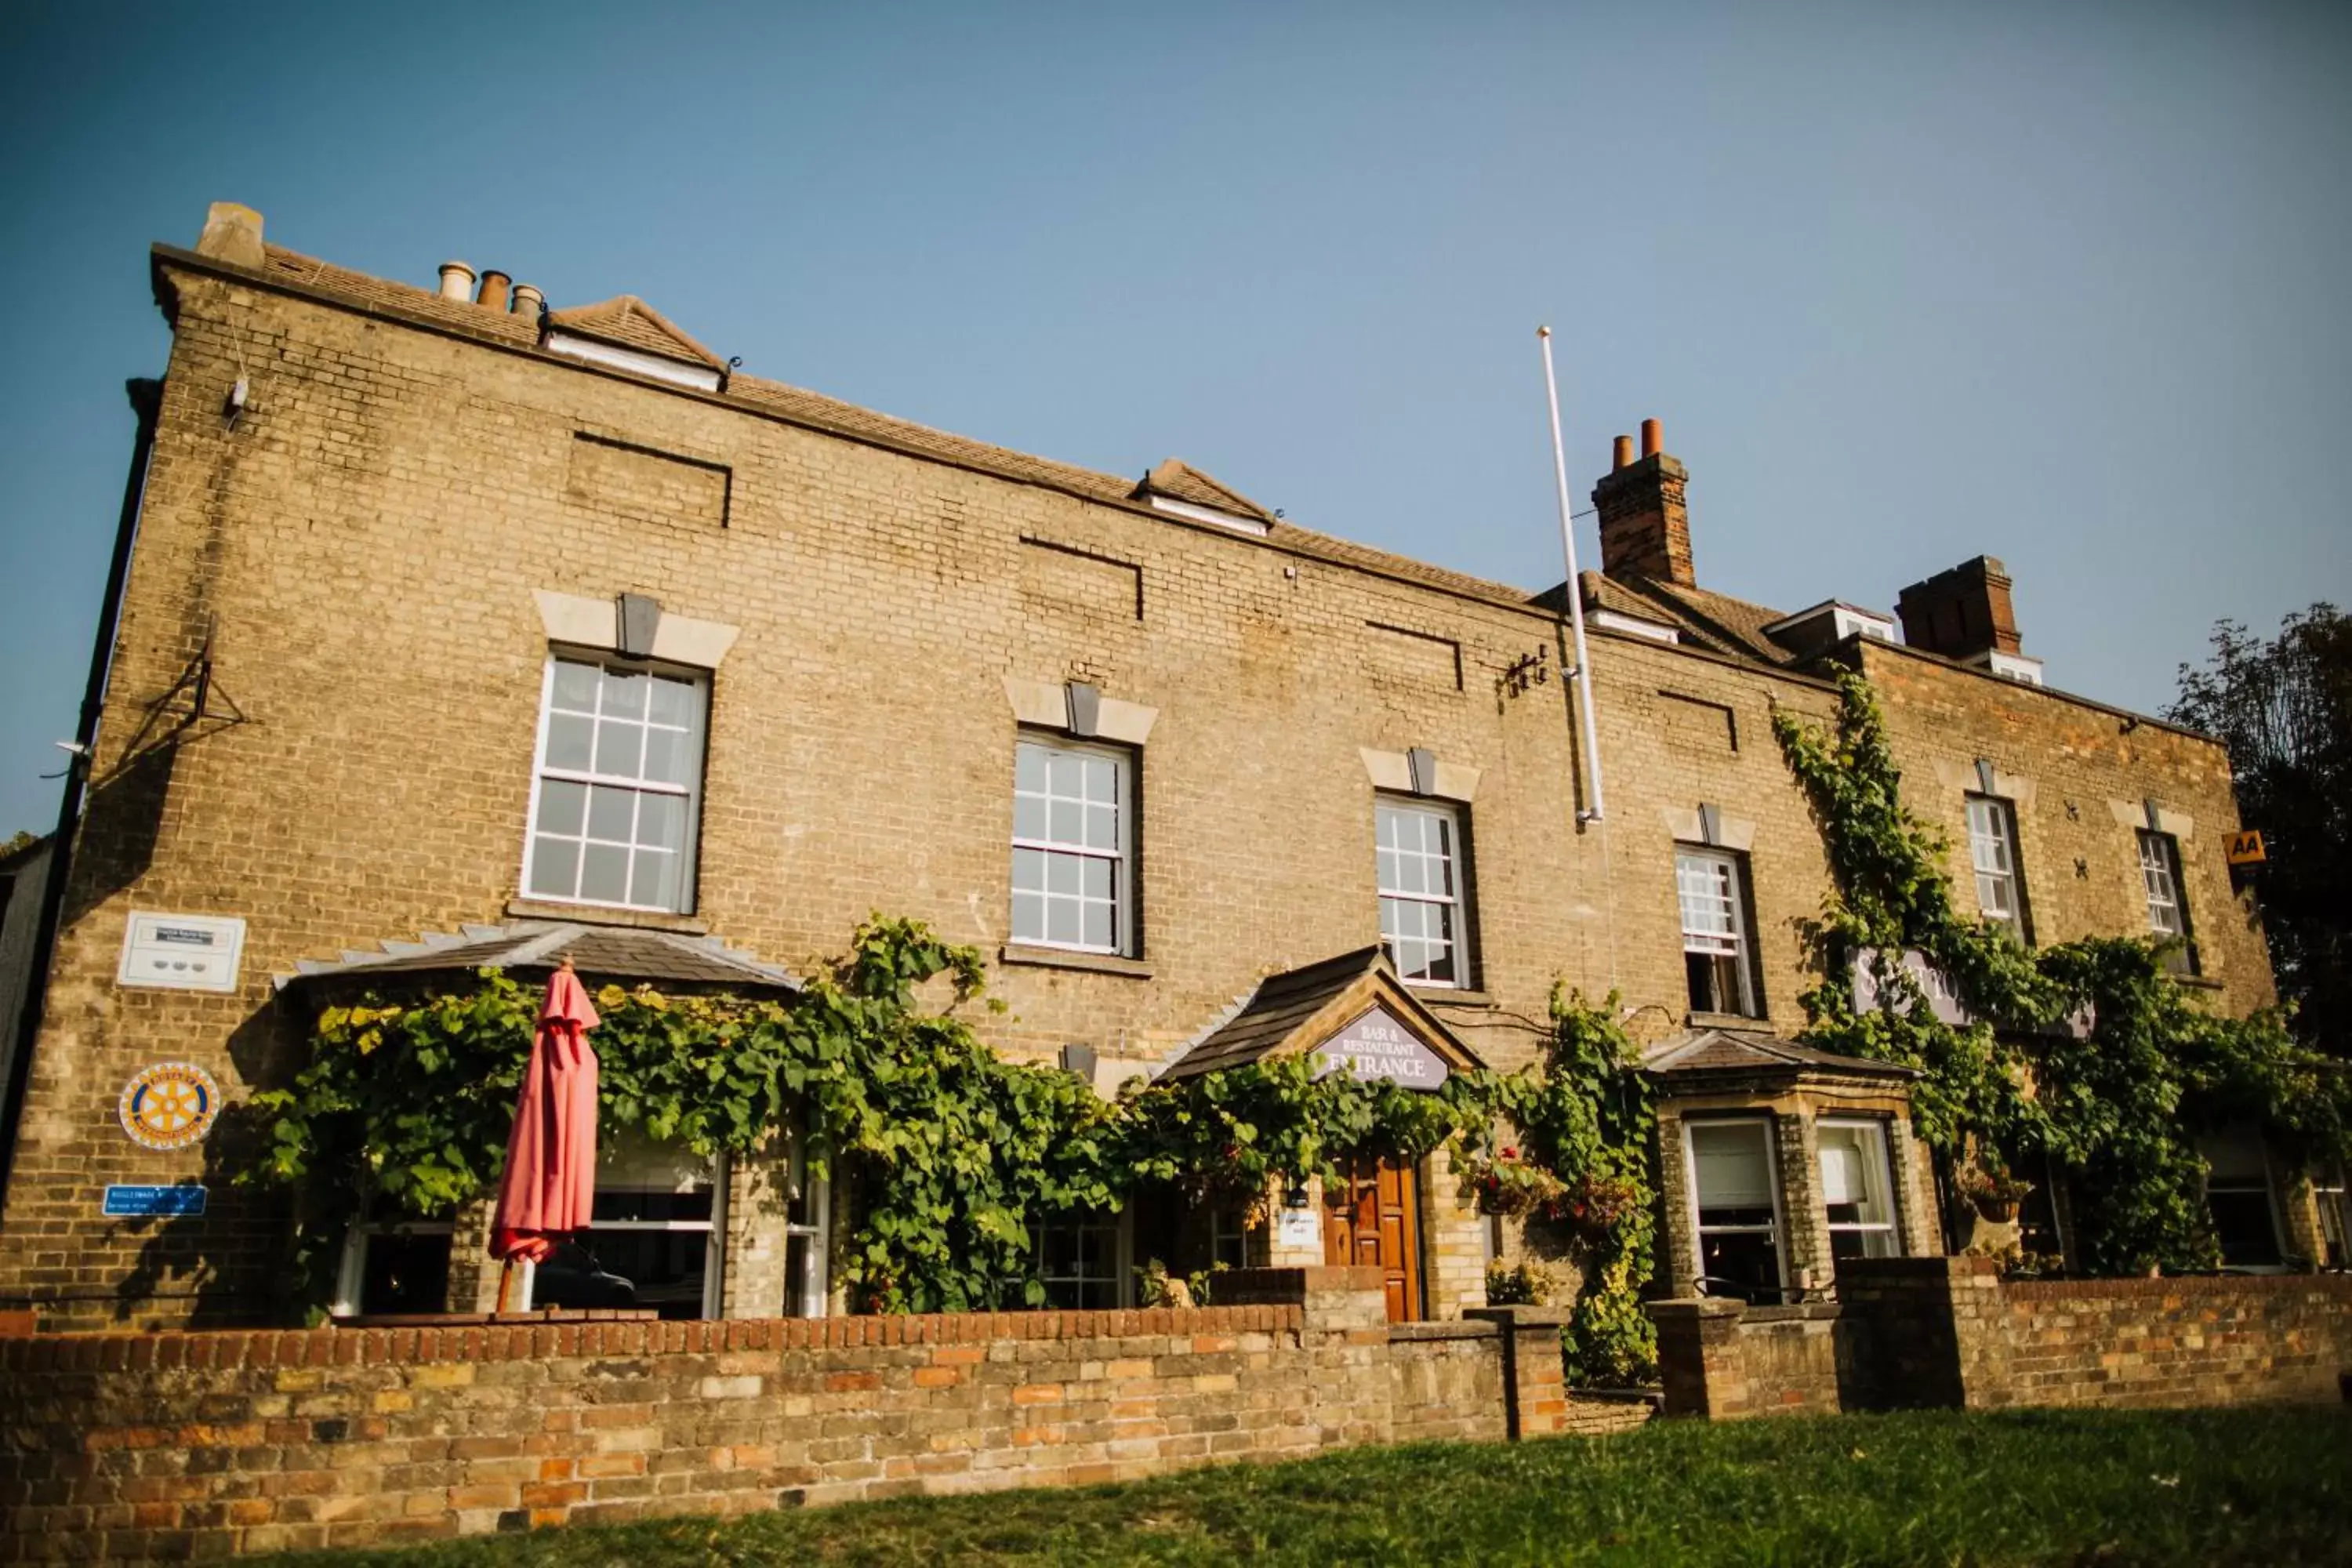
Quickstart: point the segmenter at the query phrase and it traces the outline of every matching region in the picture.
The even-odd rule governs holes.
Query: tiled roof
[[[729,377],[723,396],[814,427],[883,443],[934,458],[1111,503],[1134,505],[1137,481],[962,437],[738,371]],[[270,245],[267,249],[264,275],[341,297],[359,304],[524,347],[537,346],[539,324],[523,314],[499,311],[467,301],[445,300],[436,291],[356,271]],[[1528,606],[1532,599],[1528,591],[1372,548],[1285,521],[1272,523],[1274,542],[1301,555],[1381,574],[1508,607]],[[1226,499],[1195,502],[1225,510],[1243,505],[1255,516],[1270,516],[1257,503],[1188,468],[1186,471]],[[187,258],[213,268],[226,265],[212,258]]]
[[[525,973],[551,972],[568,957],[583,976],[625,984],[649,980],[729,986],[757,991],[797,991],[801,984],[789,972],[723,945],[718,938],[573,921],[527,920],[502,925],[466,925],[457,935],[431,932],[415,942],[388,941],[375,952],[349,951],[337,962],[298,961],[298,974],[278,977],[280,988],[302,981],[383,978],[494,967]]]
[[[625,294],[599,303],[550,312],[549,323],[566,331],[614,343],[667,358],[691,360],[722,372],[728,367],[724,362],[636,296]]]
[[[1169,458],[1152,469],[1129,493],[1138,499],[1157,495],[1216,510],[1251,518],[1269,523],[1276,521],[1273,513],[1237,491],[1177,458]]]
[[[1907,1079],[1920,1076],[1916,1069],[1886,1062],[1836,1055],[1791,1042],[1761,1031],[1703,1028],[1682,1032],[1655,1042],[1643,1052],[1643,1070],[1664,1077],[1710,1072],[1791,1072],[1822,1071]]]
[[[1339,1005],[1360,989],[1364,1003],[1375,995],[1393,1011],[1407,1015],[1454,1058],[1453,1065],[1478,1065],[1477,1058],[1401,983],[1383,946],[1377,944],[1265,978],[1237,1006],[1207,1026],[1160,1076],[1164,1079],[1189,1078],[1259,1060],[1293,1048],[1313,1048],[1358,1015],[1355,1005]]]

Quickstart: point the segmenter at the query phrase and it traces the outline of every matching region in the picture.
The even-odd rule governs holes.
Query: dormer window
[[[1269,535],[1276,515],[1246,497],[1172,457],[1157,467],[1130,492],[1130,499],[1144,501],[1156,510],[1193,521],[1206,523],[1260,538]]]
[[[625,295],[596,304],[552,312],[544,317],[541,343],[550,353],[699,391],[717,393],[724,390],[728,365],[635,295]]]

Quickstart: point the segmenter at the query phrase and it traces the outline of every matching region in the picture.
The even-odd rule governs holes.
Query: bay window
[[[1874,1121],[1822,1121],[1815,1124],[1822,1196],[1833,1259],[1894,1257],[1900,1252],[1892,1172],[1885,1124]]]
[[[1696,1223],[1698,1287],[1702,1294],[1741,1298],[1754,1303],[1777,1302],[1784,1283],[1779,1194],[1769,1120],[1757,1117],[1685,1121],[1689,1181]]]

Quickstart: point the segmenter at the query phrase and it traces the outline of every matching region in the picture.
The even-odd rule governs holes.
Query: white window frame
[[[816,1318],[829,1315],[830,1283],[829,1269],[831,1208],[830,1177],[812,1175],[808,1166],[804,1137],[797,1134],[791,1139],[786,1177],[788,1188],[784,1229],[786,1274],[782,1316]],[[806,1242],[800,1279],[791,1277],[791,1242],[797,1238]],[[791,1198],[805,1194],[807,1220],[797,1223],[791,1218]]]
[[[369,1247],[378,1236],[439,1236],[454,1246],[454,1222],[450,1220],[407,1219],[384,1221],[359,1221],[348,1226],[339,1258],[335,1290],[329,1310],[331,1317],[351,1317],[363,1314],[363,1292]],[[429,1310],[441,1310],[446,1304]]]
[[[1758,1226],[1706,1226],[1703,1221],[1696,1140],[1692,1134],[1694,1129],[1748,1126],[1759,1129],[1765,1150],[1766,1182],[1771,1201],[1772,1219],[1769,1230],[1777,1274],[1776,1288],[1786,1296],[1790,1264],[1783,1185],[1779,1164],[1778,1139],[1773,1117],[1768,1114],[1684,1117],[1683,1138],[1693,1242],[1692,1279],[1699,1294],[1706,1294],[1705,1241],[1709,1234],[1750,1235],[1762,1233]]]
[[[1747,870],[1742,858],[1729,851],[1685,844],[1675,845],[1675,888],[1682,951],[1685,954],[1702,953],[1709,957],[1731,956],[1738,983],[1737,1006],[1728,1010],[1736,1016],[1751,1018],[1763,1016],[1757,998],[1753,952],[1746,924],[1748,895]],[[1730,934],[1692,927],[1685,887],[1685,865],[1706,867],[1720,871],[1728,889]],[[1711,889],[1705,896],[1717,897]]]
[[[2347,1186],[2344,1166],[2340,1164],[2317,1171],[2311,1183],[2318,1217],[2319,1257],[2312,1260],[2315,1267],[2335,1272],[2352,1268],[2352,1205],[2347,1205]]]
[[[1014,780],[1015,824],[1011,847],[1046,855],[1047,877],[1055,857],[1109,862],[1112,868],[1113,940],[1108,945],[1050,941],[1046,935],[1021,935],[1013,908],[1022,893],[1013,885],[1010,858],[1008,862],[1008,915],[1012,917],[1013,942],[1024,946],[1124,957],[1136,957],[1135,820],[1139,813],[1136,753],[1132,749],[1024,731],[1016,739]],[[1115,769],[1116,847],[1111,849],[1044,837],[1022,836],[1018,830],[1018,802],[1024,793],[1019,786],[1019,753],[1024,746],[1048,753],[1108,760]],[[1054,895],[1045,894],[1049,914],[1046,931],[1050,932],[1050,910]],[[1051,793],[1043,797],[1048,802],[1049,832]]]
[[[1375,868],[1382,941],[1396,957],[1398,939],[1387,929],[1386,906],[1391,900],[1445,910],[1446,947],[1451,956],[1454,979],[1425,978],[1404,974],[1400,962],[1400,975],[1409,986],[1435,990],[1471,989],[1473,955],[1469,939],[1470,891],[1463,812],[1457,805],[1433,799],[1381,795],[1375,797]],[[1444,894],[1403,890],[1382,884],[1379,872],[1381,817],[1382,814],[1433,818],[1444,823],[1448,850],[1437,858],[1418,850],[1388,849],[1391,855],[1412,854],[1423,861],[1435,860],[1444,867],[1453,892]]]
[[[723,1152],[713,1161],[708,1173],[713,1198],[709,1220],[599,1220],[587,1227],[591,1237],[603,1234],[660,1232],[703,1233],[706,1237],[706,1255],[701,1320],[717,1320],[723,1316],[730,1161]],[[520,1270],[521,1282],[519,1293],[520,1310],[536,1310],[536,1265],[531,1262]],[[662,1189],[638,1182],[614,1182],[608,1185],[600,1180],[598,1191],[628,1192],[656,1192]]]
[[[1032,1225],[1033,1256],[1037,1259],[1037,1279],[1051,1291],[1055,1284],[1082,1284],[1101,1282],[1106,1277],[1100,1274],[1048,1275],[1045,1270],[1045,1234],[1047,1230],[1074,1228],[1108,1229],[1114,1233],[1112,1283],[1115,1289],[1115,1302],[1112,1308],[1055,1308],[1048,1301],[1045,1310],[1108,1310],[1132,1308],[1137,1298],[1134,1276],[1131,1212],[1122,1212],[1084,1219],[1064,1215]]]
[[[1822,1194],[1824,1219],[1832,1239],[1841,1232],[1861,1236],[1885,1235],[1888,1249],[1880,1255],[1868,1252],[1866,1243],[1864,1256],[1902,1257],[1901,1210],[1887,1124],[1878,1119],[1833,1117],[1816,1119],[1816,1143],[1823,1131],[1860,1133],[1866,1177],[1883,1184],[1882,1206],[1886,1216],[1883,1222],[1830,1220],[1827,1216],[1828,1194],[1825,1186]]]
[[[596,908],[621,908],[668,913],[691,913],[696,907],[700,821],[710,703],[709,671],[619,658],[606,651],[556,647],[545,660],[526,819],[520,897],[530,901]],[[551,778],[570,783],[681,797],[686,825],[679,848],[677,900],[668,904],[604,900],[536,891],[534,886],[543,784]],[[693,725],[687,731],[688,781],[681,784],[595,773],[593,727],[590,770],[553,769],[547,763],[556,668],[565,661],[689,681],[697,690],[698,709]],[[587,824],[583,818],[581,841],[584,849]],[[593,811],[593,796],[583,811]],[[635,870],[633,840],[631,875]]]
[[[2016,814],[2012,803],[2004,797],[1970,792],[1965,798],[1971,861],[1980,915],[1985,920],[2003,926],[2024,942],[2027,932]],[[1992,909],[1986,897],[1989,883],[2006,887],[2008,910]]]
[[[2193,920],[2185,891],[2185,876],[2177,837],[2169,834],[2146,828],[2136,830],[2138,863],[2150,932],[2163,940],[2178,940],[2182,944],[2173,963],[2193,975],[2198,972]]]
[[[2242,1127],[2228,1129],[2222,1136],[2199,1141],[2198,1156],[2206,1163],[2207,1176],[2204,1187],[2209,1221],[2214,1220],[2210,1201],[2217,1190],[2228,1194],[2242,1195],[2254,1192],[2258,1182],[2271,1226],[2272,1249],[2280,1261],[2273,1264],[2221,1264],[2225,1272],[2246,1274],[2273,1274],[2288,1272],[2292,1247],[2282,1207],[2280,1188],[2267,1142],[2259,1133]],[[2213,1168],[2212,1151],[2225,1142],[2248,1141],[2260,1159],[2261,1170],[2258,1177],[2236,1174],[2217,1175]],[[2219,1246],[2218,1223],[2215,1238]]]

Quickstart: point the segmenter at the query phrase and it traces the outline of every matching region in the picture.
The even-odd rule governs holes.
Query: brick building
[[[1768,1293],[1828,1284],[1837,1256],[1943,1251],[1930,1167],[1907,1126],[1902,1074],[1790,1046],[1807,975],[1799,931],[1827,888],[1821,840],[1769,734],[1774,710],[1828,719],[1831,661],[1858,662],[1883,692],[1915,806],[1973,856],[1985,911],[2045,940],[2168,928],[2193,934],[2200,983],[2233,1012],[2273,999],[2264,948],[2221,863],[2236,815],[2224,753],[2209,739],[2046,688],[2021,647],[2000,563],[1981,559],[1903,591],[1902,622],[1837,601],[1787,616],[1697,586],[1684,470],[1648,425],[1598,485],[1603,569],[1584,575],[1599,756],[1580,756],[1559,589],[1533,595],[1310,531],[1181,461],[1116,477],[1003,450],[741,374],[638,299],[549,310],[538,290],[452,262],[432,289],[368,277],[264,244],[257,215],[219,205],[194,250],[154,248],[154,290],[174,335],[159,396],[143,403],[142,492],[37,1031],[22,1055],[0,1239],[0,1301],[53,1326],[251,1321],[266,1312],[286,1223],[273,1198],[229,1180],[251,1149],[231,1119],[200,1143],[126,1135],[143,1107],[191,1093],[228,1104],[287,1074],[322,996],[493,960],[531,975],[568,953],[592,977],[787,989],[878,907],[983,948],[1006,1013],[978,1025],[999,1050],[1119,1079],[1391,1031],[1400,1053],[1451,1066],[1526,1064],[1554,980],[1622,999],[1667,1090],[1668,1283]],[[828,1308],[829,1197],[790,1154],[718,1172],[612,1139],[599,1257],[677,1315],[818,1314]],[[1465,1205],[1439,1158],[1312,1196],[1303,1216],[1178,1216],[1184,1244],[1236,1263],[1380,1263],[1394,1316],[1450,1318],[1482,1301],[1485,1261],[1511,1239]],[[481,1216],[406,1229],[353,1212],[343,1306],[479,1302]],[[1132,1215],[1055,1228],[1043,1253],[1057,1300],[1117,1306],[1141,1256]],[[2315,1215],[2253,1150],[2272,1234],[2249,1260],[2315,1255]],[[202,1213],[108,1215],[110,1190],[204,1187]],[[1606,816],[1591,820],[1582,781],[1605,767]]]

